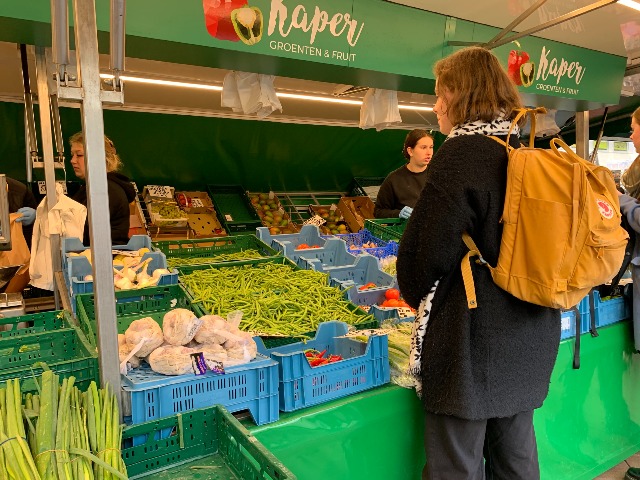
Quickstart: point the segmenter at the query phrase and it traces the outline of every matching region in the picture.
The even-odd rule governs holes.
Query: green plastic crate
[[[123,443],[122,456],[127,468],[129,478],[133,479],[147,477],[157,480],[170,480],[178,478],[210,478],[236,480],[297,480],[295,476],[222,406],[217,405],[175,416],[126,427],[123,432]],[[164,429],[172,429],[172,436],[164,439],[155,439],[155,433]],[[137,446],[131,447],[133,437],[146,436],[146,442]]]
[[[51,331],[66,328],[73,324],[70,313],[66,311],[49,311],[17,317],[0,318],[0,338],[6,338]]]
[[[136,301],[129,301],[131,294],[126,291],[115,291],[116,303],[116,312],[118,333],[124,333],[130,324],[135,320],[146,317],[152,317],[161,327],[164,314],[175,308],[185,308],[194,311],[199,317],[203,313],[192,303],[189,297],[180,285],[167,285],[169,286],[145,288],[145,294]],[[95,317],[94,294],[80,294],[76,298],[76,316],[80,326],[90,344],[95,348],[97,336],[97,326]],[[126,303],[118,303],[118,297],[128,298]]]
[[[17,378],[21,379],[21,388],[23,392],[37,392],[36,380],[45,369],[50,369],[63,378],[74,376],[79,389],[87,389],[91,381],[99,382],[99,375],[97,355],[80,330],[71,323],[69,313],[64,311],[54,311],[2,319],[0,324],[7,325],[11,328],[0,333],[0,385],[4,385],[8,379]]]
[[[208,193],[218,214],[218,218],[223,224],[229,234],[243,232],[254,233],[256,228],[263,225],[260,218],[251,204],[244,188],[240,185],[217,185],[213,184],[207,186]]]
[[[157,242],[153,242],[153,247],[157,250],[165,254],[168,259],[173,259],[200,258],[204,259],[202,263],[225,263],[230,260],[222,260],[211,262],[208,258],[224,255],[238,253],[249,249],[256,250],[264,257],[277,256],[278,252],[259,239],[254,235],[239,235],[233,236],[203,239],[183,240],[173,240]]]
[[[372,235],[382,240],[399,242],[405,229],[407,221],[399,218],[388,218],[384,219],[365,219],[365,228],[370,231]]]

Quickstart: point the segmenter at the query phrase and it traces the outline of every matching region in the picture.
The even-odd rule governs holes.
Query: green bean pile
[[[229,313],[235,310],[242,310],[244,314],[241,326],[242,330],[257,332],[266,335],[282,335],[292,337],[298,337],[316,330],[319,324],[324,321],[337,320],[354,325],[373,321],[373,316],[360,311],[356,313],[350,303],[343,298],[343,291],[336,287],[329,286],[327,274],[309,270],[295,270],[287,265],[266,263],[253,266],[249,265],[237,267],[202,269],[180,278],[193,295],[195,302],[201,302],[207,312],[225,317]]]
[[[167,263],[169,270],[179,266],[191,265],[222,262],[238,260],[247,260],[261,258],[263,257],[258,250],[252,249],[248,249],[238,252],[225,254],[221,254],[209,257],[171,257],[167,258]]]

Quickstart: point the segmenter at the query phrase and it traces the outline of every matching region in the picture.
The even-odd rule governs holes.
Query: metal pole
[[[56,205],[57,201],[55,172],[55,168],[53,154],[53,144],[51,124],[48,81],[44,48],[42,47],[36,47],[36,76],[38,93],[39,111],[45,179],[47,204],[47,214]],[[50,234],[52,266],[54,274],[54,296],[56,309],[60,309],[60,299],[58,290],[55,286],[55,272],[61,271],[60,242],[60,236],[57,234]]]
[[[69,32],[68,5],[67,0],[51,0],[52,44],[53,61],[56,65],[56,73],[58,76],[58,83],[66,83],[66,66],[70,63],[69,40]]]
[[[493,49],[518,39],[538,32],[575,18],[598,9],[617,2],[617,0],[601,0],[589,5],[576,9],[563,15],[557,17],[552,20],[526,30],[491,43],[491,41],[484,45],[487,49]]]
[[[549,0],[539,0],[530,6],[521,14],[515,19],[506,27],[499,32],[496,36],[486,43],[491,44],[498,41],[513,30],[514,28],[527,18],[536,10],[541,6]]]
[[[589,144],[589,111],[584,111],[582,112],[576,112],[576,154],[584,159],[589,159],[589,154],[588,148]]]
[[[26,44],[20,44],[19,48],[21,61],[25,108],[24,112],[25,120],[25,137],[26,149],[28,153],[27,166],[27,181],[32,182],[32,170],[34,163],[38,161],[38,156],[36,136],[36,131],[33,108],[33,100],[30,88],[30,81],[28,67],[28,61],[26,48]]]
[[[99,61],[95,5],[94,0],[73,0],[75,32],[75,42],[80,85],[83,93],[81,108],[85,153],[85,166],[88,195],[89,225],[93,263],[95,306],[98,334],[99,361],[102,385],[110,384],[115,394],[120,408],[122,403],[117,340],[117,325],[112,267],[110,220],[104,141],[104,125],[99,72]]]
[[[120,89],[120,72],[124,71],[125,67],[125,0],[111,0],[110,36],[110,67],[114,75],[114,89]]]

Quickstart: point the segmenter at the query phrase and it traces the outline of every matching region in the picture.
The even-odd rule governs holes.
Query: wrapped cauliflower
[[[165,341],[170,344],[176,346],[180,346],[188,344],[195,336],[202,323],[192,311],[181,308],[170,310],[163,316],[163,332]]]
[[[130,364],[132,368],[138,368],[140,365],[140,360],[135,354],[130,357],[131,350],[136,346],[125,343],[119,345],[119,351],[118,349],[119,356],[119,360],[121,364],[126,360]]]
[[[154,350],[149,356],[147,360],[154,372],[166,375],[182,375],[193,371],[191,354],[197,352],[189,347],[169,345],[160,347]]]
[[[233,338],[229,338],[224,342],[224,347],[227,352],[227,360],[224,367],[238,364],[247,363],[256,358],[257,354],[257,345],[251,334],[248,332],[238,331],[233,334]]]
[[[224,364],[227,359],[227,353],[225,349],[221,345],[215,344],[204,344],[193,350],[197,352],[202,352],[205,362],[210,370],[212,367],[210,362],[216,361]]]
[[[226,341],[226,337],[220,335],[220,332],[229,331],[230,326],[223,317],[216,315],[206,315],[200,318],[202,324],[196,333],[194,338],[198,343],[205,344],[216,344],[221,345]]]
[[[126,343],[134,347],[140,344],[140,348],[134,354],[140,358],[145,357],[158,347],[162,345],[164,339],[162,330],[156,321],[150,317],[146,317],[141,319],[133,321],[125,332],[125,337]]]

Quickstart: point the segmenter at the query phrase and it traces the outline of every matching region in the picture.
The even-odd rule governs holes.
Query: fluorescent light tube
[[[167,80],[155,79],[123,75],[119,75],[121,80],[132,82],[166,86],[182,87],[218,91],[222,91],[222,86]],[[281,92],[276,92],[276,95],[281,98],[286,98],[310,101],[317,101],[350,105],[361,105],[363,101],[357,100],[351,100],[343,98],[327,97],[308,95],[296,94]],[[433,111],[432,107],[413,105],[399,105],[399,109],[422,111]],[[112,79],[115,77],[111,74],[99,74],[102,79]]]
[[[618,0],[617,4],[622,5],[631,8],[635,10],[640,11],[640,3],[637,2],[632,0]]]

